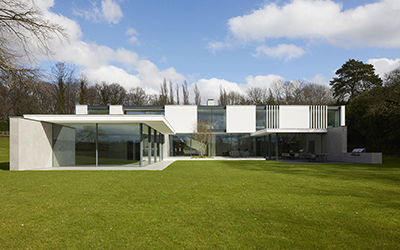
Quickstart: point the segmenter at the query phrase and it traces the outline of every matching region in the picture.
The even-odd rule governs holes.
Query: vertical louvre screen
[[[312,129],[326,129],[327,127],[327,117],[328,113],[327,110],[327,106],[320,106],[314,105],[309,107],[309,112],[310,116],[309,127]]]
[[[279,106],[275,105],[267,105],[269,106],[266,106],[267,117],[266,115],[267,121],[266,128],[271,129],[275,129],[279,128]]]

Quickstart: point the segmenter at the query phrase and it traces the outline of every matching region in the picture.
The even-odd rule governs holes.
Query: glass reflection
[[[98,165],[139,165],[140,159],[140,129],[139,124],[98,124]]]

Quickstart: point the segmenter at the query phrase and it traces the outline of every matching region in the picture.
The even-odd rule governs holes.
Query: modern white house
[[[161,161],[167,157],[195,156],[199,155],[200,144],[191,136],[198,121],[202,120],[210,122],[212,130],[212,139],[207,148],[205,155],[227,157],[262,157],[268,160],[293,159],[364,163],[382,163],[382,153],[363,153],[356,155],[347,152],[347,128],[345,122],[345,106],[314,106],[302,105],[242,106],[238,105],[216,106],[210,101],[208,106],[184,105],[144,106],[124,106],[120,105],[98,106],[76,105],[76,115],[28,115],[10,118],[10,170],[48,169],[63,166],[94,166],[124,166],[141,167]]]

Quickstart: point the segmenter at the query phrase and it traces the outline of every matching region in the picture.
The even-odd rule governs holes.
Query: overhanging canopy
[[[138,123],[143,123],[164,134],[176,134],[175,130],[163,115],[24,115],[24,118],[33,120],[46,122],[58,124],[73,123],[110,123],[115,124]]]

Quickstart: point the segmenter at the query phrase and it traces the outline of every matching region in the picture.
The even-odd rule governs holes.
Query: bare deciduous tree
[[[164,105],[168,104],[169,99],[168,96],[168,92],[167,85],[165,77],[162,84],[160,84],[160,92],[158,100],[158,104],[156,105]]]
[[[188,85],[185,79],[183,86],[182,84],[183,98],[183,104],[185,105],[189,105],[189,94]]]
[[[177,82],[176,85],[176,104],[179,105],[180,104],[179,91],[179,86]]]
[[[0,30],[1,34],[0,45],[0,73],[10,75],[10,74],[28,84],[33,84],[38,81],[26,81],[33,77],[37,78],[36,71],[26,67],[20,66],[27,63],[36,61],[35,53],[40,53],[49,57],[52,53],[51,43],[56,37],[60,39],[67,37],[65,31],[61,26],[46,19],[40,9],[35,5],[34,1],[14,0],[0,0]]]
[[[201,97],[200,92],[198,88],[197,83],[195,83],[193,89],[195,97],[195,105],[201,105]]]
[[[207,146],[211,140],[212,138],[211,124],[209,121],[199,120],[195,126],[192,136],[193,139],[199,142],[200,146],[200,157],[204,157]]]
[[[127,96],[127,101],[126,101],[128,105],[135,106],[147,105],[148,103],[148,97],[143,89],[139,87],[135,87],[137,88],[131,88]]]

